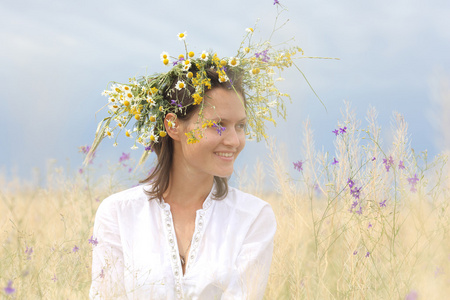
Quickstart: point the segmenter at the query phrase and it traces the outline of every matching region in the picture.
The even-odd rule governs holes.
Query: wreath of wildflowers
[[[308,85],[312,88],[304,75],[293,61],[298,58],[314,58],[304,56],[303,50],[296,46],[281,48],[271,46],[270,40],[260,43],[252,43],[254,28],[247,28],[246,33],[235,56],[223,57],[212,51],[204,51],[198,54],[188,50],[186,40],[187,36],[186,32],[178,33],[178,39],[184,43],[185,52],[175,57],[164,51],[160,54],[161,63],[172,68],[168,71],[138,78],[130,78],[128,83],[111,82],[108,90],[103,91],[102,95],[108,97],[108,110],[109,116],[103,119],[98,126],[95,139],[89,153],[86,157],[85,163],[105,137],[112,138],[116,136],[114,146],[117,146],[117,136],[122,133],[127,137],[135,141],[131,149],[138,149],[138,144],[142,145],[145,149],[139,163],[143,163],[152,150],[152,146],[167,136],[164,124],[165,116],[169,113],[185,113],[188,106],[194,105],[199,106],[200,121],[195,129],[187,133],[187,143],[196,143],[203,137],[203,133],[206,127],[216,127],[219,135],[227,128],[221,126],[220,123],[202,118],[202,112],[205,106],[204,96],[211,87],[211,82],[206,70],[210,69],[216,72],[221,83],[226,82],[234,89],[232,80],[226,74],[230,71],[241,75],[246,101],[247,126],[246,131],[247,139],[259,141],[266,138],[266,121],[277,125],[272,115],[276,112],[277,116],[286,117],[285,99],[290,99],[289,95],[278,90],[275,83],[283,79],[278,75],[286,68],[295,66],[305,79]],[[177,99],[167,100],[164,95],[183,90],[193,98],[192,104],[184,105]],[[168,126],[174,126],[173,122],[169,122]]]

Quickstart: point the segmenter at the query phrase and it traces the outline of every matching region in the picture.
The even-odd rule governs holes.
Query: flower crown
[[[265,131],[267,121],[276,124],[272,113],[285,118],[286,113],[284,99],[291,99],[288,94],[280,92],[276,86],[277,81],[283,80],[278,74],[286,68],[294,66],[301,72],[292,60],[296,58],[303,58],[303,50],[297,46],[278,49],[270,44],[270,40],[260,43],[252,43],[253,29],[248,27],[235,57],[219,57],[217,53],[204,51],[199,54],[187,50],[186,32],[178,33],[178,39],[184,42],[185,53],[173,58],[166,52],[162,52],[160,56],[162,63],[167,66],[172,66],[169,71],[139,78],[130,78],[127,84],[112,82],[109,89],[101,94],[108,97],[108,112],[110,116],[102,120],[98,126],[95,139],[90,152],[92,154],[104,137],[113,138],[116,131],[123,132],[125,136],[135,140],[132,149],[138,149],[137,143],[146,148],[140,161],[141,164],[152,150],[152,146],[167,136],[164,124],[165,116],[169,113],[183,114],[189,106],[198,106],[200,118],[204,105],[205,94],[211,87],[211,79],[207,72],[215,71],[220,83],[229,83],[229,88],[235,89],[233,80],[227,76],[231,73],[238,74],[245,98],[245,106],[247,117],[247,125],[246,134],[248,140],[267,138]],[[220,123],[202,118],[196,129],[186,133],[188,143],[198,142],[203,136],[203,132],[206,127],[216,127],[219,135],[225,129]],[[185,92],[192,98],[188,105],[176,98],[170,99],[166,96],[176,93]],[[134,123],[133,127],[129,128],[130,123]]]

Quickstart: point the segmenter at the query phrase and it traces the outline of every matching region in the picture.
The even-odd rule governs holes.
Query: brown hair
[[[152,198],[162,199],[164,193],[167,189],[169,185],[170,172],[172,164],[174,151],[173,140],[168,135],[160,139],[159,143],[152,143],[151,147],[157,156],[157,161],[156,165],[148,177],[141,181],[141,183],[150,184],[150,190],[146,190],[146,194]],[[178,78],[174,78],[171,84],[167,90],[163,91],[164,99],[170,104],[172,99],[176,99],[184,107],[183,111],[177,110],[173,112],[179,120],[187,120],[199,109],[199,105],[189,105],[195,101],[191,95],[195,93],[195,89],[191,85],[187,84],[185,89],[180,90],[174,89]],[[224,82],[219,82],[219,77],[216,70],[207,68],[206,72],[211,84],[211,89],[218,88],[232,89],[241,94],[244,100],[245,105],[245,94],[242,85],[242,77],[239,72],[227,71],[226,73],[230,81]],[[218,200],[225,198],[228,192],[228,178],[214,176],[214,180],[216,189],[213,197]]]

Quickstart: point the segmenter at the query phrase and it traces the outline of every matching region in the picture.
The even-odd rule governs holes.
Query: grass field
[[[266,299],[446,299],[450,293],[450,186],[447,156],[443,154],[430,160],[424,152],[418,153],[410,148],[406,123],[401,115],[395,114],[392,145],[383,145],[374,110],[368,112],[366,128],[362,128],[351,111],[347,110],[344,118],[329,135],[336,140],[333,152],[315,151],[312,131],[306,122],[303,139],[304,145],[295,162],[283,161],[283,150],[269,143],[271,154],[269,165],[248,166],[247,171],[238,173],[241,190],[250,192],[271,203],[277,217],[278,226],[271,272],[266,292]],[[58,168],[53,168],[46,178],[47,186],[43,189],[16,179],[0,177],[0,297],[6,299],[86,299],[89,291],[92,246],[89,242],[96,210],[101,200],[112,193],[131,186],[138,181],[139,173],[127,173],[131,161],[123,157],[122,161],[101,172],[114,175],[93,176],[96,167],[95,163],[73,176]],[[262,190],[264,175],[273,179],[275,187],[272,191]]]

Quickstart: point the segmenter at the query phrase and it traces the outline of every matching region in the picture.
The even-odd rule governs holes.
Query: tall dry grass
[[[374,109],[370,109],[367,116],[367,125],[364,129],[348,105],[342,119],[335,129],[346,127],[346,132],[335,137],[335,153],[315,150],[313,133],[308,122],[304,129],[304,146],[299,155],[303,169],[291,176],[293,164],[283,159],[283,150],[270,143],[271,165],[266,167],[259,161],[254,167],[251,178],[242,178],[240,188],[255,194],[271,203],[277,217],[278,226],[271,272],[265,299],[406,299],[445,299],[450,292],[450,259],[449,170],[446,156],[441,155],[430,161],[425,152],[418,153],[411,149],[407,131],[407,124],[400,114],[394,114],[392,144],[383,144]],[[139,174],[126,177],[108,176],[94,179],[95,164],[79,174],[67,177],[61,169],[54,168],[47,177],[48,187],[38,188],[20,181],[1,178],[0,207],[0,294],[2,298],[31,299],[86,299],[90,285],[91,247],[89,243],[95,213],[101,199],[136,182]],[[264,191],[264,183],[269,175],[274,179],[276,188],[270,192]],[[116,174],[124,164],[115,164],[105,173]],[[414,185],[410,183],[415,174],[418,180]],[[398,167],[401,160],[405,168]],[[355,184],[349,187],[349,179]],[[358,198],[355,189],[360,189]]]

